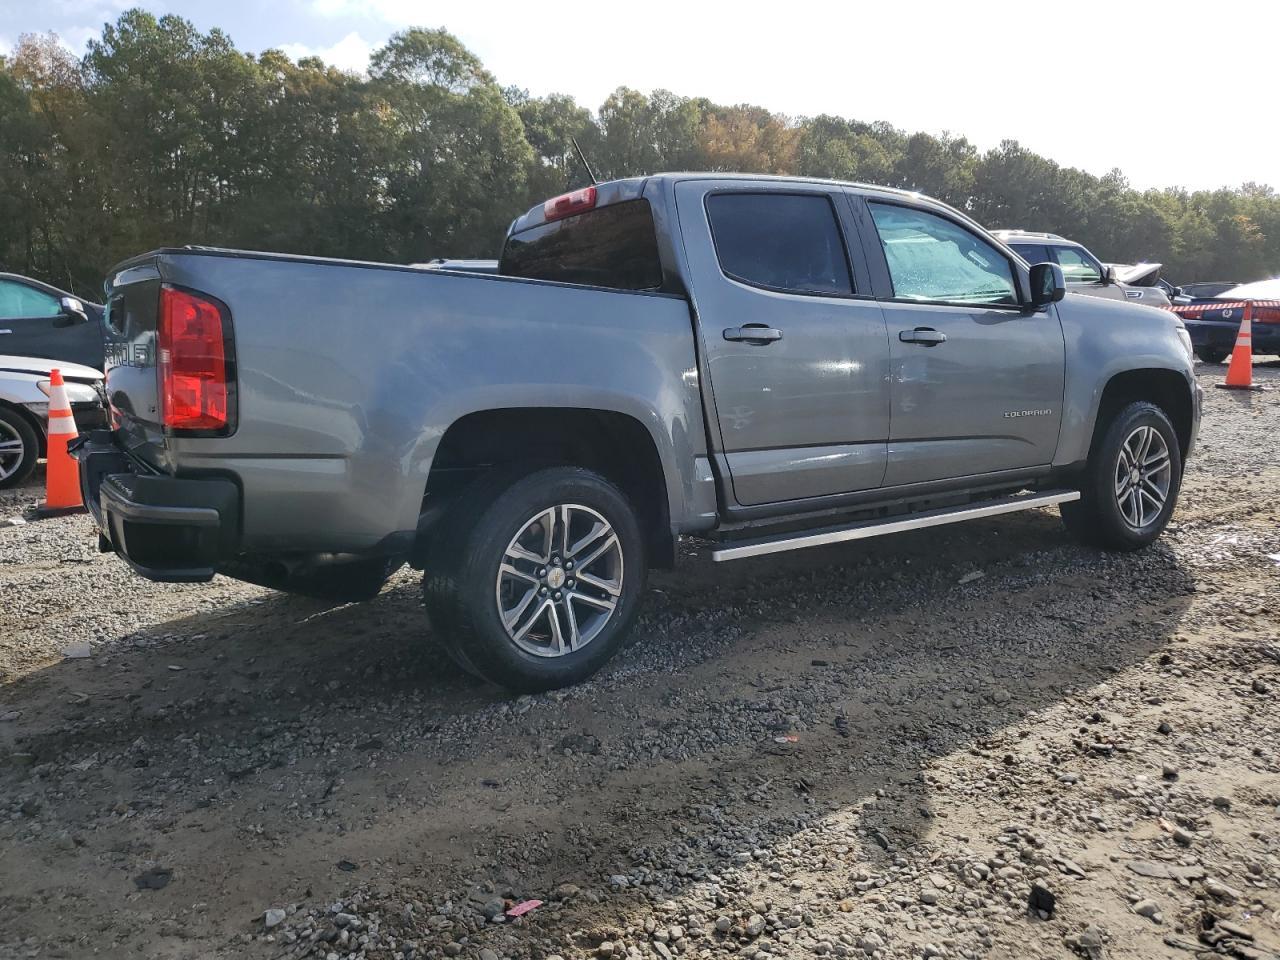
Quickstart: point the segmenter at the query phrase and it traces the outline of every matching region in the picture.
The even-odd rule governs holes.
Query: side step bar
[[[895,533],[978,519],[1079,500],[1080,492],[1076,490],[1056,490],[1036,494],[1014,496],[968,505],[930,510],[895,518],[865,521],[813,531],[743,541],[720,547],[712,552],[713,561],[720,562],[868,538]]]

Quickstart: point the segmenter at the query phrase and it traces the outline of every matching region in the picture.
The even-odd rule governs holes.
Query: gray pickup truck
[[[104,324],[112,430],[89,433],[78,448],[84,491],[102,532],[100,544],[153,580],[202,581],[218,574],[341,600],[371,598],[402,563],[425,570],[424,597],[435,635],[465,669],[515,690],[547,689],[586,678],[619,649],[636,613],[648,567],[673,565],[679,535],[707,537],[718,562],[1057,504],[1075,536],[1112,549],[1138,549],[1158,537],[1172,512],[1199,423],[1200,400],[1186,331],[1170,312],[1066,293],[1060,266],[1027,263],[960,212],[916,194],[838,182],[714,174],[666,174],[600,184],[546,201],[513,221],[496,267],[422,268],[206,248],[161,249],[123,263],[109,276]]]

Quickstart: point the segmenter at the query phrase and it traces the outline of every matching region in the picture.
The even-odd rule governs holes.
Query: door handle
[[[899,341],[907,343],[915,343],[927,346],[935,346],[948,340],[946,334],[933,328],[919,327],[912,330],[904,330],[899,332]]]
[[[0,335],[12,334],[12,329],[0,329]]]
[[[724,340],[745,342],[757,345],[764,345],[781,340],[784,334],[781,330],[761,324],[747,324],[740,327],[726,328],[722,331]]]

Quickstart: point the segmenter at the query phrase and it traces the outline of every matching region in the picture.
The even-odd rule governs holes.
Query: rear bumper
[[[73,418],[79,433],[106,428],[108,424],[108,420],[104,406],[100,403],[72,403]]]
[[[1229,351],[1233,348],[1239,329],[1239,321],[1205,320],[1188,319],[1184,321],[1194,347],[1220,348]],[[1280,354],[1280,324],[1253,322],[1251,326],[1252,349],[1254,353],[1273,354]]]
[[[72,449],[79,463],[83,499],[99,527],[101,549],[115,551],[134,571],[152,580],[167,582],[202,582],[212,578],[219,563],[236,555],[239,539],[240,491],[234,481],[218,478],[185,479],[147,472],[115,445],[108,431],[90,431]]]

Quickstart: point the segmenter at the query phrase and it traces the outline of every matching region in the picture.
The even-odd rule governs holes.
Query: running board
[[[1008,497],[964,506],[935,509],[897,518],[857,522],[846,526],[825,528],[817,531],[741,541],[712,551],[712,561],[721,562],[874,537],[889,534],[984,518],[1079,500],[1080,492],[1076,490],[1056,490],[1037,494]]]

